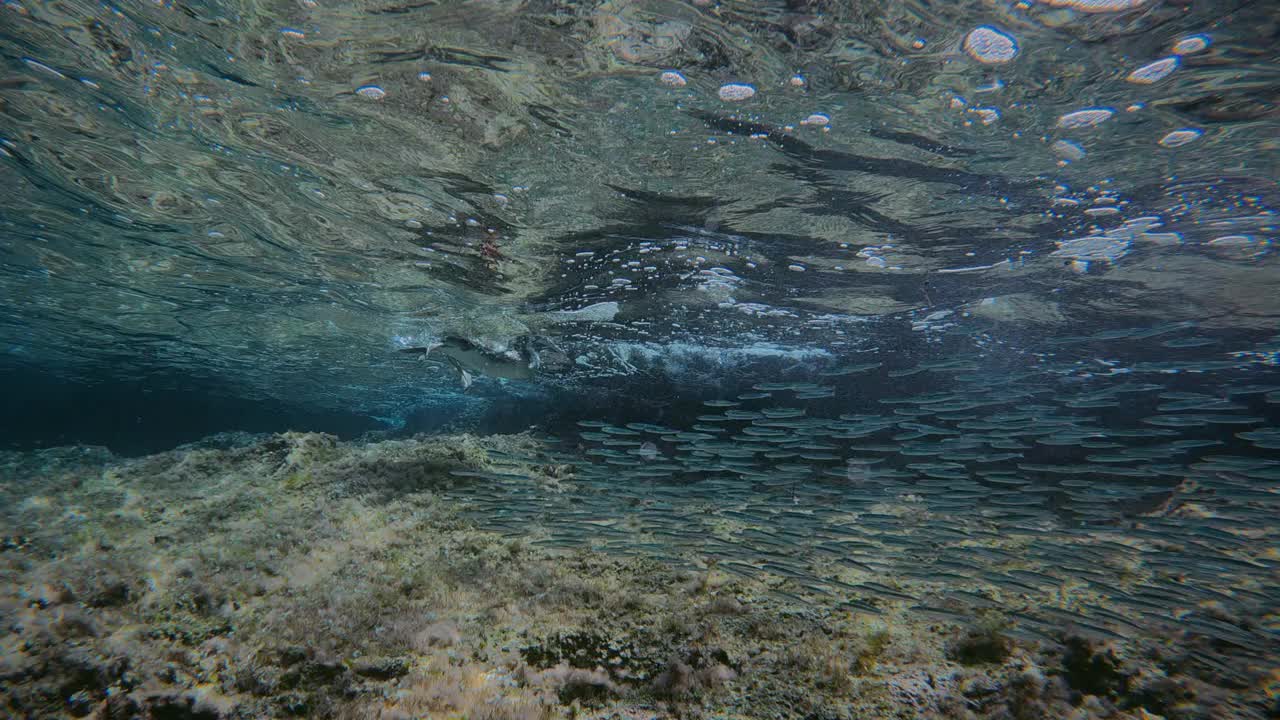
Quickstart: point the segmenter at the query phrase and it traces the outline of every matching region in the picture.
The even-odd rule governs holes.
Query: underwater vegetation
[[[536,436],[445,436],[345,443],[321,434],[289,433],[270,436],[224,436],[148,457],[122,460],[96,448],[72,447],[0,455],[2,503],[0,700],[8,717],[179,718],[616,718],[659,717],[893,718],[1261,718],[1274,712],[1274,668],[1241,664],[1230,639],[1158,634],[1137,623],[1123,635],[1065,619],[1056,631],[1026,633],[1018,619],[1021,606],[1011,595],[976,612],[940,617],[894,596],[917,590],[916,582],[885,572],[862,584],[885,588],[868,613],[824,595],[785,598],[768,575],[726,574],[714,560],[693,571],[649,557],[628,557],[588,549],[558,550],[489,530],[467,516],[468,499],[493,483],[494,458],[521,457],[525,492],[563,496],[574,471],[542,461],[555,452]],[[1219,617],[1249,636],[1251,618]]]

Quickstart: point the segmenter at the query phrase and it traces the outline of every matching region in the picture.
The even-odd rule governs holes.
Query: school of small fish
[[[1280,433],[1275,428],[1280,399],[1274,340],[1252,350],[1205,358],[1127,363],[1048,358],[1034,366],[993,371],[972,357],[946,358],[895,368],[890,360],[834,364],[809,381],[760,382],[731,395],[701,399],[702,413],[681,426],[588,419],[545,439],[551,451],[495,457],[495,471],[457,473],[484,480],[455,488],[478,523],[516,537],[537,529],[534,544],[567,550],[586,546],[628,556],[648,556],[695,571],[710,568],[757,581],[801,607],[826,607],[880,615],[900,612],[935,623],[964,625],[978,613],[997,609],[1011,621],[1011,633],[1030,641],[1052,642],[1066,625],[1098,639],[1171,638],[1188,648],[1195,663],[1227,678],[1244,678],[1247,668],[1276,656],[1280,634],[1276,513],[1280,506]],[[1053,339],[1052,347],[1094,353],[1118,341],[1153,342],[1169,355],[1220,343],[1186,322]],[[571,491],[551,491],[530,480],[529,466],[572,465]]]

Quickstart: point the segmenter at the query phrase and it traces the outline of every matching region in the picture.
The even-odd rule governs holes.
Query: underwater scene
[[[447,720],[658,719],[1260,720],[1280,717],[1280,3],[1247,0],[2,0],[0,25],[0,716],[8,718]]]

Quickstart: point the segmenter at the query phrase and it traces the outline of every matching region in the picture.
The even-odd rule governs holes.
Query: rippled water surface
[[[734,349],[767,344],[840,355],[949,310],[953,334],[1025,346],[1032,337],[1118,323],[1188,320],[1217,331],[1267,332],[1277,316],[1269,257],[1275,196],[1276,15],[1268,3],[1063,2],[1011,6],[811,3],[292,3],[279,5],[6,3],[4,105],[5,336],[12,359],[90,372],[144,373],[157,364],[214,376],[254,395],[298,397],[379,414],[403,411],[426,389],[449,391],[453,379],[410,367],[394,350],[456,334],[501,352],[531,333],[551,336],[564,354],[545,380],[555,385],[626,369],[615,352],[641,344],[664,356],[682,344]],[[619,315],[608,326],[558,325],[553,314],[605,301],[619,302]],[[739,102],[719,99],[747,86],[755,94]]]
[[[290,493],[385,498],[420,489],[397,442],[420,430],[474,433],[483,454],[425,463],[456,520],[547,557],[591,553],[719,582],[717,600],[834,624],[834,617],[985,638],[1002,651],[975,662],[948,639],[946,658],[866,664],[863,654],[769,666],[778,651],[738,648],[729,629],[675,632],[649,674],[609,665],[606,680],[527,673],[597,672],[548,641],[525,653],[511,687],[558,687],[541,711],[823,717],[1267,718],[1278,714],[1277,511],[1280,511],[1280,11],[1273,2],[1199,0],[1028,0],[1026,2],[5,2],[0,10],[0,336],[12,400],[5,548],[62,559],[114,505],[42,515],[59,482],[82,472],[133,489],[179,472],[155,460],[68,460],[33,447],[109,443],[117,452],[156,453],[201,435],[224,435],[182,451],[189,484],[248,456]],[[397,706],[350,717],[481,717],[464,702]],[[828,675],[830,659],[860,678],[883,678],[887,700]],[[338,431],[348,444],[323,436],[233,437],[234,431]],[[516,604],[555,594],[536,583],[502,588]],[[792,680],[798,696],[750,685],[753,673]],[[950,669],[994,663],[986,691]],[[225,716],[286,712],[275,705],[222,705]],[[312,698],[300,715],[357,712]],[[10,711],[59,714],[10,694]],[[26,589],[31,565],[10,567],[10,585]],[[108,685],[82,690],[106,713]],[[449,642],[425,641],[414,668]],[[385,687],[343,697],[399,697]]]

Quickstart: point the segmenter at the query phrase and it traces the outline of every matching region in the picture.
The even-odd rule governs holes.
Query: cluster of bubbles
[[[970,30],[963,39],[961,48],[972,59],[984,65],[1001,65],[1012,62],[1020,53],[1019,41],[1010,33],[991,25],[981,25]],[[1197,34],[1180,38],[1173,43],[1169,56],[1156,59],[1129,72],[1124,79],[1134,85],[1152,85],[1167,79],[1182,66],[1182,57],[1205,51],[1212,42],[1208,35]],[[1117,110],[1107,107],[1087,107],[1062,114],[1055,123],[1059,130],[1079,130],[1095,127],[1112,118]],[[1089,13],[1109,13],[1125,11],[1141,6],[1146,0],[1047,0],[1049,5]],[[1083,159],[1087,154],[1084,146],[1074,140],[1062,138],[1053,141],[1049,150],[1064,164]],[[1001,119],[999,108],[986,106],[970,106],[964,98],[957,95],[951,99],[951,107],[974,114],[982,125],[990,125]],[[1181,128],[1169,132],[1157,142],[1161,147],[1173,149],[1188,144],[1201,137],[1205,131],[1195,128]],[[1003,83],[996,79],[978,90],[1003,88]],[[1145,106],[1138,102],[1127,109],[1134,111]]]
[[[756,86],[746,82],[728,82],[717,87],[716,96],[720,101],[728,103],[740,103],[753,99],[758,93]],[[661,71],[657,80],[664,86],[676,89],[688,86],[690,80],[683,72],[673,69]],[[800,125],[826,128],[831,124],[831,116],[824,112],[812,112],[799,122]],[[793,88],[803,89],[807,87],[807,81],[801,74],[796,74],[787,79],[787,85]]]

